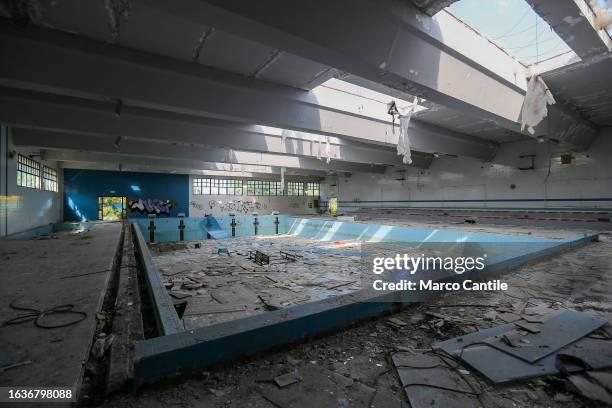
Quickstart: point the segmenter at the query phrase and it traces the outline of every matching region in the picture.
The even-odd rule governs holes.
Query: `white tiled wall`
[[[612,198],[612,129],[604,130],[587,151],[573,153],[574,159],[571,164],[561,164],[558,153],[553,151],[549,175],[549,148],[544,144],[529,141],[505,144],[500,147],[493,164],[454,158],[436,158],[428,170],[411,168],[406,171],[404,180],[396,180],[404,177],[402,173],[392,169],[384,175],[356,174],[349,178],[326,179],[322,191],[327,192],[330,188],[338,196],[340,201],[353,201],[432,200],[427,202],[402,203],[406,206],[486,207],[612,207],[612,200],[602,201],[580,200],[588,198]],[[484,203],[485,199],[545,199],[549,201],[509,201]],[[536,154],[534,170],[520,170],[519,167],[530,167],[531,159],[518,156]],[[442,200],[479,200],[475,202],[446,202]],[[577,199],[572,201],[550,201],[564,198]]]
[[[51,223],[59,222],[60,218],[60,192],[51,192],[17,186],[16,165],[17,157],[16,153],[21,153],[27,155],[38,151],[17,148],[12,144],[10,128],[2,126],[0,141],[1,145],[0,152],[0,236],[8,235]],[[35,160],[58,171],[58,186],[61,191],[61,172],[56,163],[43,160],[38,157],[34,157]]]

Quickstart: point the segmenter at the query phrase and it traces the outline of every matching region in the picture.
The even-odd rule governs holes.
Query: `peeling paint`
[[[563,20],[564,21],[568,24],[573,27],[575,25],[579,23],[583,20],[583,18],[582,16],[574,17],[570,16],[566,16]]]

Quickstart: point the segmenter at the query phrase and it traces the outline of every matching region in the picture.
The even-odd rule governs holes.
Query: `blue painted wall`
[[[174,200],[176,204],[171,213],[171,217],[176,217],[178,213],[185,213],[188,217],[189,183],[189,175],[147,173],[87,170],[64,169],[64,220],[71,221],[96,220],[98,215],[98,196],[123,196],[131,198],[169,199]],[[147,217],[147,214],[127,213],[129,218]]]

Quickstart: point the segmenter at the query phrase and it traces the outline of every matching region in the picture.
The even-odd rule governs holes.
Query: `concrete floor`
[[[46,309],[65,304],[74,304],[73,310],[87,313],[86,319],[76,324],[63,328],[45,329],[37,328],[32,321],[13,325],[3,325],[0,329],[0,350],[4,365],[30,361],[26,364],[0,372],[0,386],[49,386],[76,387],[80,384],[96,327],[96,313],[100,310],[110,274],[110,269],[119,241],[122,226],[118,223],[94,225],[89,231],[56,233],[49,237],[0,241],[0,285],[2,289],[0,297],[0,321],[4,322],[25,312],[9,308],[9,304],[15,300],[17,305],[40,309]],[[74,316],[56,314],[45,318],[43,323],[50,324],[65,323]],[[84,276],[61,279],[64,277],[91,272],[100,272]]]
[[[138,394],[118,394],[104,401],[103,407],[197,407],[269,407],[296,408],[317,406],[362,407],[394,407],[407,406],[406,397],[390,359],[392,352],[411,350],[426,353],[434,343],[478,330],[503,324],[501,316],[509,310],[551,310],[572,309],[603,317],[612,323],[612,241],[609,234],[604,233],[600,242],[592,243],[534,264],[524,266],[503,277],[510,287],[508,291],[459,292],[443,294],[432,302],[411,306],[392,316],[405,324],[400,325],[388,316],[381,317],[335,334],[231,365],[201,372],[178,381],[166,382],[144,389]],[[504,385],[491,386],[473,372],[469,374],[483,389],[482,399],[486,407],[585,407],[591,403],[576,395],[559,380],[540,378]],[[576,234],[575,230],[571,231],[500,226],[438,225],[442,228],[454,228],[484,232],[500,232],[552,237],[563,237]],[[294,375],[300,381],[280,389],[272,380],[282,374]],[[415,225],[419,223],[403,221],[394,225]],[[612,336],[609,324],[605,330]]]

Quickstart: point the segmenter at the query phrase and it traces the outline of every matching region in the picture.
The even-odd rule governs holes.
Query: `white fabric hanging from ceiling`
[[[410,120],[413,113],[418,105],[418,99],[419,98],[415,97],[412,105],[408,107],[402,108],[398,107],[398,111],[400,115],[400,132],[397,145],[397,151],[398,155],[403,156],[402,162],[408,165],[412,163],[410,145],[409,132],[408,132]]]
[[[528,132],[533,135],[535,132],[534,128],[547,116],[548,112],[547,106],[555,103],[555,99],[550,92],[541,77],[534,75],[529,79],[528,83],[527,90],[521,111],[521,132],[527,126]]]

